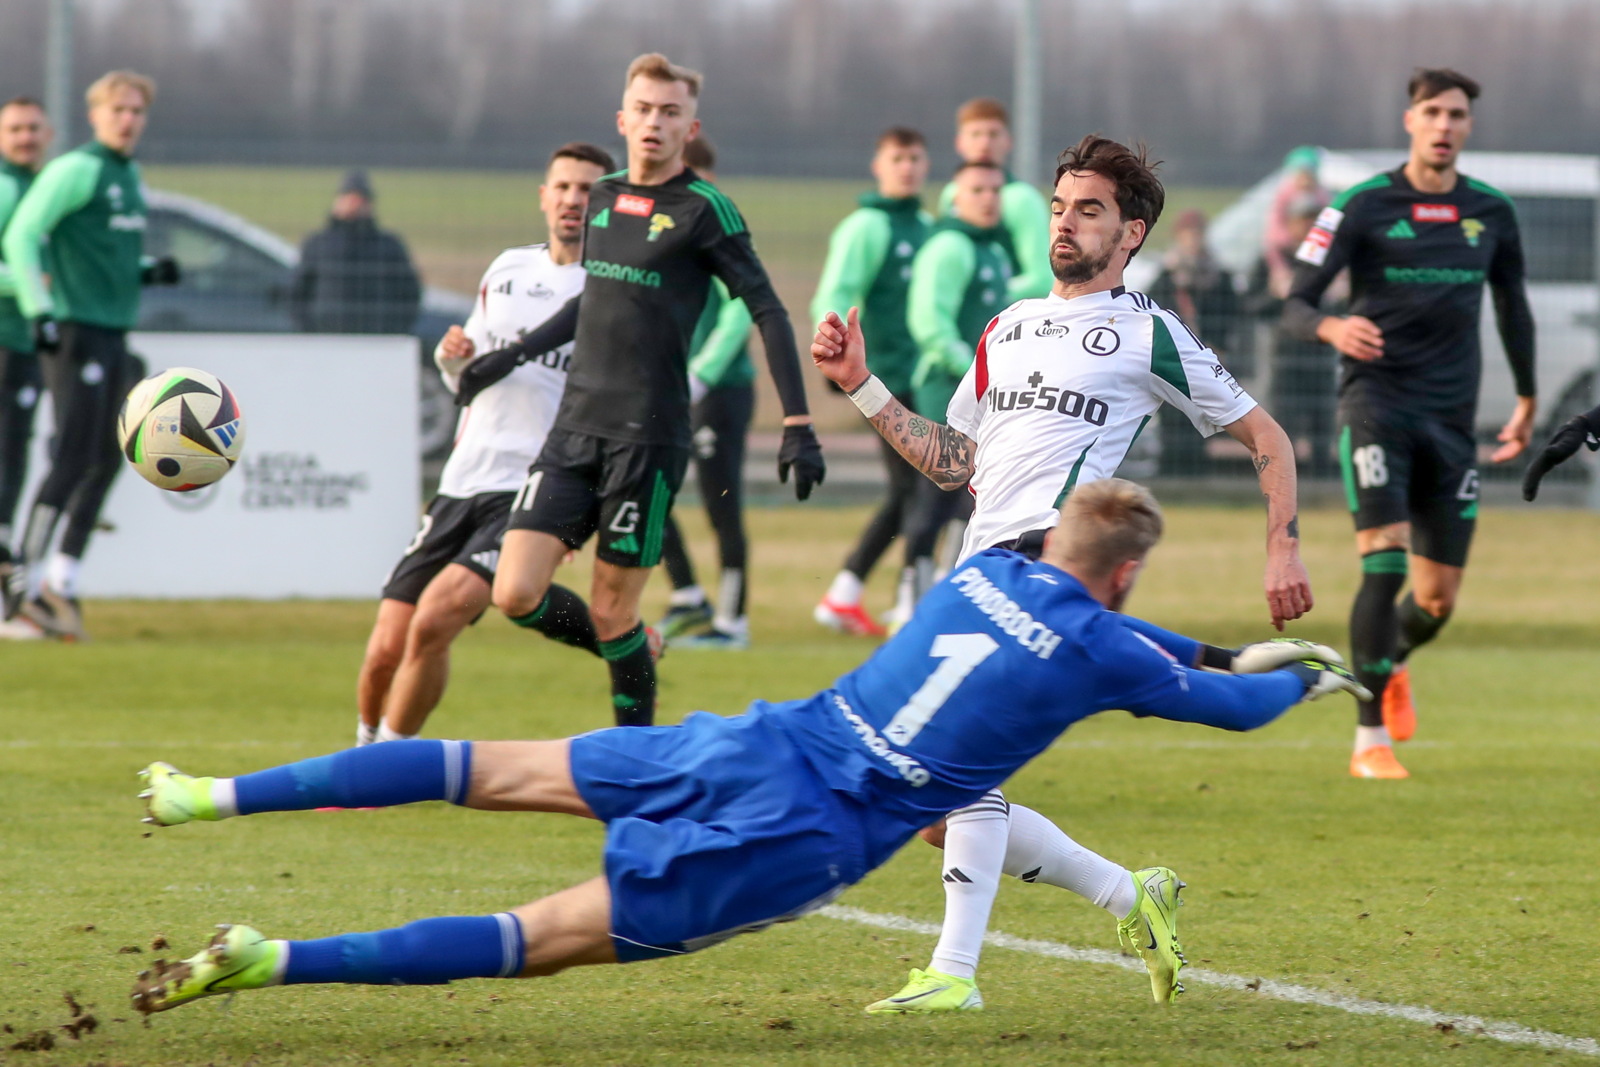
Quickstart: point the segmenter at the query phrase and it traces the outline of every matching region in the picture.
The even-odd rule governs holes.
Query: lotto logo
[[[1420,222],[1445,223],[1454,223],[1459,221],[1459,209],[1453,204],[1434,204],[1418,203],[1413,205],[1412,216],[1413,221]]]
[[[619,195],[615,205],[616,212],[647,218],[652,214],[655,202],[653,198],[641,197],[629,194]]]

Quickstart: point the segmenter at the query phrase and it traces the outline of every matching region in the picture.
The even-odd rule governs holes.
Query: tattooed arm
[[[897,401],[892,400],[868,422],[912,465],[943,489],[948,490],[965,486],[972,477],[975,443],[963,433],[945,424],[933,422],[919,415],[909,412]]]
[[[1288,435],[1264,409],[1258,406],[1224,429],[1249,449],[1267,503],[1268,521],[1265,590],[1274,626],[1281,631],[1284,622],[1298,618],[1311,609],[1313,600],[1309,579],[1299,554],[1299,532],[1297,514],[1297,484],[1294,451]]]
[[[947,425],[934,422],[906,410],[904,406],[892,398],[868,420],[907,461],[941,487],[948,490],[965,486],[972,476],[975,443],[964,434]],[[814,362],[821,372],[848,393],[859,391],[872,378],[867,368],[865,345],[859,325],[857,309],[851,307],[847,321],[830,311],[821,321],[811,347]]]

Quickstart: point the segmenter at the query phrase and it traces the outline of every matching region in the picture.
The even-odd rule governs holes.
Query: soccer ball
[[[118,420],[119,443],[125,456],[143,478],[160,488],[184,493],[214,483],[229,471],[240,456],[244,442],[244,424],[234,395],[221,381],[209,373],[191,368],[179,367],[163,371],[139,382],[126,398]]]

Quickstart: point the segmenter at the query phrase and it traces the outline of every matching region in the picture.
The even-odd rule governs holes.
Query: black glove
[[[181,279],[181,269],[175,258],[169,255],[157,258],[144,269],[142,279],[145,285],[176,285]]]
[[[1584,444],[1592,451],[1600,450],[1600,407],[1568,420],[1552,437],[1541,452],[1536,455],[1525,472],[1522,487],[1524,501],[1534,501],[1541,481],[1549,471],[1574,455]]]
[[[42,353],[53,353],[59,350],[61,343],[61,338],[59,325],[53,317],[48,315],[36,317],[32,322],[32,333],[36,351]]]
[[[455,402],[458,407],[468,406],[483,390],[505,378],[518,366],[527,361],[535,355],[518,346],[513,346],[488,352],[472,360],[460,374]]]
[[[814,486],[823,484],[825,473],[825,465],[820,444],[811,424],[784,426],[778,458],[778,470],[780,482],[787,483],[790,467],[795,470],[795,492],[798,500],[807,500]]]

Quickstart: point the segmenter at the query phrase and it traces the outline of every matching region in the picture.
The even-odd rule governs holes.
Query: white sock
[[[917,597],[917,572],[914,566],[902,567],[901,575],[897,588],[896,602],[892,615],[903,623],[911,619]]]
[[[378,727],[368,725],[363,721],[358,720],[358,727],[356,735],[356,747],[361,747],[378,742]]]
[[[389,728],[386,722],[379,724],[376,738],[377,742],[385,742],[401,740],[414,739],[419,735],[415,734],[405,734],[394,731]]]
[[[863,589],[862,579],[847,570],[838,573],[832,582],[826,595],[827,600],[838,606],[851,606],[859,603]]]
[[[49,559],[45,575],[45,582],[52,589],[66,597],[73,597],[77,596],[78,578],[82,562],[76,558],[57,551]]]
[[[704,590],[698,585],[693,585],[681,590],[673,590],[669,597],[669,607],[696,607],[705,604],[707,599]]]
[[[234,778],[216,778],[211,789],[211,799],[218,816],[224,818],[238,816]]]
[[[720,571],[714,623],[718,629],[723,629],[719,620],[729,620],[739,617],[743,608],[745,571],[737,568],[727,568]]]
[[[1373,746],[1392,746],[1392,740],[1385,726],[1381,725],[1371,727],[1358,725],[1356,729],[1355,751],[1359,752]]]
[[[1010,809],[1009,838],[1004,861],[1004,873],[1023,880],[1051,885],[1074,891],[1119,919],[1125,917],[1136,904],[1136,892],[1131,873],[1125,868],[1079,845],[1052,822],[1038,812],[1018,804],[1011,804]]]
[[[931,968],[958,978],[974,978],[1007,850],[1008,822],[1006,803],[999,791],[992,791],[975,804],[948,815],[942,871],[946,904],[940,938],[932,954]]]

